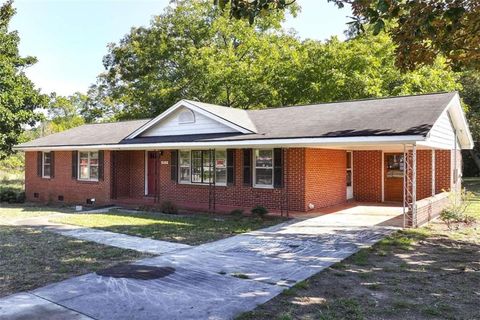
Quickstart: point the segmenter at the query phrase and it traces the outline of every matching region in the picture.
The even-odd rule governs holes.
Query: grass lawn
[[[137,214],[133,213],[112,212],[105,214],[76,214],[60,218],[52,219],[52,221],[56,222],[100,229],[137,236],[182,243],[196,245],[229,237],[234,235],[277,224],[285,220],[284,219],[275,217],[268,217],[264,219],[249,217],[239,217],[199,214],[185,215],[180,216],[150,213],[141,213]]]
[[[120,263],[133,261],[148,255],[133,251],[110,247],[66,237],[38,229],[7,225],[14,219],[39,216],[62,212],[61,210],[26,207],[6,206],[1,203],[0,212],[0,297],[17,292],[34,289],[50,283],[66,279],[74,276],[91,272]]]
[[[65,208],[43,207],[39,207],[38,205],[30,204],[12,204],[0,203],[0,225],[8,224],[14,220],[31,218],[61,213],[66,213],[73,211]]]
[[[426,227],[398,232],[369,249],[364,249],[342,262],[338,263],[292,288],[251,312],[241,315],[238,319],[284,319],[402,319],[480,319],[480,224],[450,232],[442,222],[435,222]],[[468,210],[480,220],[480,179],[466,179],[464,186],[477,194]]]

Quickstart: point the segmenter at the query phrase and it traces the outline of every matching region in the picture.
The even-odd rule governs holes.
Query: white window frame
[[[179,150],[178,153],[178,158],[179,156],[178,163],[178,182],[181,184],[189,184],[191,183],[192,175],[192,159],[191,150]],[[183,181],[180,179],[181,175],[181,169],[188,166],[183,165],[182,167],[181,162],[181,156],[180,156],[182,152],[188,152],[189,164],[189,168],[190,174],[189,172],[189,177],[188,181]]]
[[[273,148],[262,148],[260,149],[254,149],[253,152],[253,166],[252,164],[253,170],[253,187],[258,188],[269,189],[273,189],[275,184],[274,179],[275,158],[275,153]],[[256,151],[266,151],[264,150],[271,151],[272,155],[272,164],[271,168],[272,174],[272,184],[267,184],[269,185],[263,184],[257,184],[256,181],[257,171],[257,161]],[[258,167],[258,168],[263,169],[268,169],[271,167]]]
[[[42,178],[46,178],[47,179],[51,178],[52,160],[51,156],[51,152],[49,151],[44,151],[46,152],[42,152]],[[45,156],[46,154],[50,154],[50,163],[48,164],[50,167],[50,174],[48,175],[45,174]]]
[[[178,155],[179,153],[178,164],[177,172],[178,178],[178,184],[195,185],[209,185],[209,183],[207,182],[192,182],[193,170],[193,166],[192,151],[209,151],[205,149],[196,149],[192,150],[179,150]],[[187,151],[189,152],[190,160],[190,179],[187,183],[187,181],[181,181],[180,178],[181,169],[180,160],[180,152],[184,151],[183,152]],[[216,169],[217,169],[215,161],[215,154],[213,159],[214,163],[212,168],[214,172],[215,176],[215,186],[227,186],[227,183],[228,177],[227,177],[225,182],[220,183],[216,182]],[[218,151],[225,151],[225,166],[226,174],[228,174],[228,159],[227,150],[225,149],[216,149],[215,152]],[[202,169],[203,167],[203,162],[202,164]]]
[[[100,178],[91,178],[91,169],[90,171],[91,165],[90,161],[91,159],[91,153],[97,153],[97,158],[99,162],[100,160],[99,151],[97,150],[83,150],[78,152],[77,165],[77,180],[81,181],[85,181],[98,182]],[[87,167],[88,165],[89,178],[81,178],[81,164],[80,166],[81,153],[86,153],[88,154],[88,158]],[[101,163],[97,163],[97,168],[99,168]]]

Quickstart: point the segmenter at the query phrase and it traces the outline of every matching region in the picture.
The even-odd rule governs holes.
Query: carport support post
[[[417,159],[416,150],[417,150],[416,145],[412,145],[411,151],[405,144],[404,146],[404,157],[403,194],[403,199],[404,227],[410,226],[415,228],[417,225],[417,218],[416,195],[416,178],[417,168],[416,157]],[[411,224],[408,223],[411,221]]]

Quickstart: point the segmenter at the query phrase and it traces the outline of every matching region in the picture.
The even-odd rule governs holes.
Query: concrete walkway
[[[25,219],[20,219],[13,222],[13,225],[33,227],[41,227],[52,232],[58,233],[65,236],[94,242],[106,245],[158,255],[191,247],[189,245],[133,236],[117,233],[95,229],[55,223],[50,221],[50,219],[66,216],[68,214],[54,214],[54,215]]]
[[[171,252],[160,256],[139,261],[135,264],[162,267],[172,267],[176,270],[167,276],[152,280],[105,277],[92,273],[47,286],[28,293],[22,293],[0,300],[0,319],[23,319],[19,315],[30,315],[29,319],[97,319],[102,320],[125,319],[231,319],[242,312],[248,311],[269,300],[287,288],[317,273],[334,263],[342,260],[365,246],[369,246],[396,229],[385,223],[394,217],[393,213],[383,214],[357,208],[301,221],[293,221],[257,231],[194,247]],[[29,295],[32,299],[30,305],[19,306],[15,301],[25,300]]]

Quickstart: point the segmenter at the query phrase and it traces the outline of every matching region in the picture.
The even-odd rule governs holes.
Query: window
[[[351,187],[352,185],[352,152],[347,152],[347,156],[346,171],[347,176],[346,177],[347,187]]]
[[[215,174],[215,185],[226,185],[227,181],[227,167],[226,150],[216,150],[214,154],[207,150],[197,150],[187,151],[183,150],[179,152],[179,183],[194,183],[203,184],[214,183],[213,179]]]
[[[178,117],[178,122],[179,124],[194,123],[195,121],[195,116],[193,112],[193,111],[186,109],[181,112]]]
[[[215,182],[218,184],[222,184],[226,185],[227,183],[227,154],[226,150],[217,150],[219,151],[215,151]]]
[[[42,155],[42,177],[45,178],[50,178],[51,176],[51,153],[49,152],[43,152]]]
[[[273,187],[273,149],[257,149],[254,153],[254,160],[255,166],[254,177],[255,187]]]
[[[87,180],[98,181],[99,175],[99,158],[98,151],[91,152],[79,152],[79,180]]]
[[[179,182],[187,183],[191,181],[191,162],[190,151],[180,151],[179,154]]]
[[[387,158],[387,172],[386,174],[387,178],[403,178],[404,172],[404,156],[402,155],[388,155]]]

